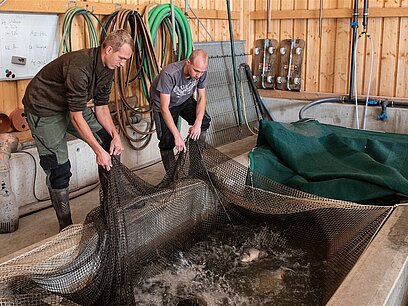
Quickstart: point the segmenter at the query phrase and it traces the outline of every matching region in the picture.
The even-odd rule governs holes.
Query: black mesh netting
[[[318,197],[283,186],[255,173],[248,172],[247,168],[211,147],[204,148],[189,140],[187,153],[180,153],[174,170],[156,187],[143,180],[116,160],[112,170],[101,177],[100,206],[89,213],[83,225],[73,225],[39,247],[0,265],[0,305],[260,305],[320,305],[326,303],[367,246],[392,208],[357,204]],[[249,247],[262,251],[264,258],[243,263],[243,251]]]

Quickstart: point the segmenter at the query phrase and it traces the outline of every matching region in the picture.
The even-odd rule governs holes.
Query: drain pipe
[[[17,205],[15,196],[11,189],[10,170],[9,158],[10,158],[12,152],[16,152],[19,145],[18,139],[10,133],[2,133],[0,136],[0,207],[0,233],[10,233],[15,231],[18,229],[19,221],[19,209]]]

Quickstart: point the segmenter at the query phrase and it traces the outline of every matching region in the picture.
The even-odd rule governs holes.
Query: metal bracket
[[[94,7],[93,4],[90,11],[89,11],[89,7],[87,3],[85,7],[87,14],[88,12],[94,13]]]
[[[77,6],[76,1],[74,0],[68,0],[67,3],[68,10],[70,7],[71,9],[71,3],[75,4],[74,5],[73,7],[76,8]]]
[[[115,1],[114,6],[114,11],[117,11],[121,9],[122,7],[121,3],[116,3]]]

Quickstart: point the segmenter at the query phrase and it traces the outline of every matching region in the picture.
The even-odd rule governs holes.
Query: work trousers
[[[168,128],[162,116],[161,112],[154,112],[154,120],[155,120],[157,136],[159,140],[159,149],[162,151],[173,150],[175,146],[174,137]],[[173,120],[176,125],[179,118],[179,116],[187,121],[189,125],[193,125],[196,119],[196,113],[197,101],[191,96],[187,101],[180,105],[179,106],[171,107],[170,110]],[[207,112],[205,112],[202,123],[201,127],[201,131],[205,131],[209,128],[211,119]]]
[[[27,121],[36,144],[40,159],[40,164],[47,176],[46,181],[47,186],[52,189],[62,189],[68,187],[71,174],[70,169],[71,167],[68,155],[68,150],[66,136],[67,132],[81,139],[79,134],[73,125],[70,119],[69,112],[45,117],[40,117],[27,112]],[[89,126],[94,136],[106,151],[109,151],[110,143],[112,139],[111,137],[100,124],[97,120],[95,115],[90,108],[86,108],[83,112],[83,117]]]

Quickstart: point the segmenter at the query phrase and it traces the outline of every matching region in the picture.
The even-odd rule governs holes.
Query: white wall
[[[323,123],[343,126],[352,128],[356,128],[355,115],[355,106],[351,104],[325,103],[313,107],[307,110],[304,114],[304,118],[313,118]],[[381,106],[369,106],[367,110],[366,125],[366,129],[394,133],[408,133],[408,125],[404,123],[408,121],[408,108],[387,107],[388,121],[383,121],[376,118],[381,112]],[[269,98],[263,98],[264,102],[276,118],[277,121],[284,122],[293,122],[299,120],[298,114],[301,108],[309,102],[305,101]],[[359,117],[360,129],[362,126],[364,110],[364,106],[359,106]]]
[[[44,200],[49,198],[48,191],[45,181],[45,174],[39,163],[38,153],[36,147],[23,150],[34,156],[35,162],[29,154],[21,152],[11,154],[10,161],[10,175],[12,192],[15,194],[16,202],[19,207],[32,203],[37,202],[34,196],[33,189],[35,186],[35,194],[39,199]],[[97,166],[95,160],[95,154],[87,144],[81,140],[76,139],[68,142],[68,147],[72,176],[70,182],[70,192],[75,191],[98,182],[98,175]],[[161,159],[158,147],[158,141],[155,131],[147,147],[142,150],[135,150],[130,147],[126,139],[122,135],[122,140],[125,150],[121,156],[121,162],[130,169],[137,169],[158,161]],[[182,121],[181,131],[183,135],[187,135],[188,127],[186,122]],[[137,127],[144,130],[144,123],[140,123]]]

